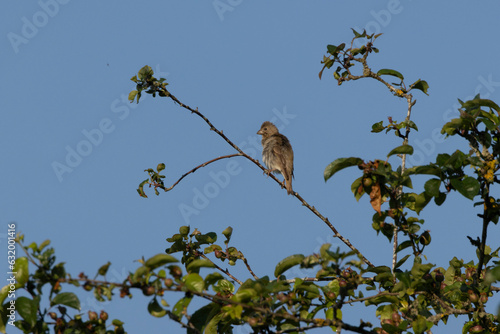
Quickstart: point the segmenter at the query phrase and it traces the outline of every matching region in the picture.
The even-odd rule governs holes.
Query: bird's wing
[[[289,176],[293,176],[293,151],[291,145],[286,137],[280,134],[275,135],[276,143],[273,148],[273,153],[277,158],[279,162],[280,166],[284,173],[282,173],[285,178],[288,178]]]

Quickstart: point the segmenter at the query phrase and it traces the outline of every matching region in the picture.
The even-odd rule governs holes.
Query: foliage
[[[315,328],[328,327],[337,332],[341,330],[362,333],[424,333],[440,323],[445,324],[450,316],[464,317],[463,333],[498,333],[500,328],[499,315],[488,313],[485,308],[490,297],[499,292],[500,270],[499,250],[487,245],[487,229],[499,223],[500,201],[491,194],[491,187],[500,182],[497,176],[500,158],[500,108],[495,102],[478,97],[461,103],[460,117],[444,124],[442,134],[463,138],[471,148],[471,152],[442,153],[430,164],[406,168],[406,157],[414,152],[409,142],[411,131],[419,131],[411,116],[415,102],[412,93],[418,91],[428,94],[429,84],[419,78],[408,86],[401,72],[385,68],[373,73],[367,62],[368,55],[379,50],[372,45],[379,36],[354,31],[352,44],[328,45],[319,76],[333,68],[333,76],[339,84],[370,77],[385,85],[394,96],[408,101],[405,118],[399,121],[392,118],[372,124],[372,133],[394,133],[402,142],[381,159],[366,161],[358,157],[337,158],[324,169],[324,180],[329,181],[345,168],[358,167],[361,174],[350,186],[356,200],[367,194],[373,209],[372,228],[390,241],[393,250],[392,267],[373,265],[333,227],[331,223],[298,194],[293,194],[332,230],[333,234],[349,246],[350,250],[332,249],[330,244],[324,244],[318,254],[296,254],[288,256],[276,265],[274,277],[256,276],[243,253],[229,243],[233,230],[230,226],[219,234],[180,226],[179,232],[167,238],[168,246],[165,252],[139,261],[140,265],[121,282],[109,282],[105,276],[110,267],[109,262],[98,269],[96,277],[90,278],[82,272],[75,278],[66,272],[64,263],[58,263],[48,241],[25,246],[21,234],[16,239],[27,255],[16,260],[16,288],[26,293],[15,300],[20,318],[14,324],[26,333],[48,333],[51,327],[55,333],[124,333],[124,323],[115,319],[109,325],[107,312],[80,314],[80,300],[73,292],[63,291],[63,286],[80,288],[93,293],[97,301],[110,300],[118,293],[121,298],[132,298],[135,290],[150,298],[147,308],[153,317],[167,317],[186,329],[188,333],[231,333],[236,326],[249,325],[255,333],[302,333]],[[475,248],[478,260],[466,263],[455,257],[442,267],[425,261],[425,249],[432,241],[430,231],[423,229],[425,221],[419,216],[432,200],[440,207],[451,195],[453,191],[476,202],[472,205],[483,208],[478,217],[482,224],[481,237],[468,239]],[[186,106],[168,91],[164,79],[156,79],[151,68],[145,65],[133,79],[137,88],[129,94],[129,99],[138,103],[142,93],[166,97],[200,117],[238,153],[214,159],[196,167],[167,189],[163,181],[165,166],[162,162],[155,169],[147,168],[148,178],[139,184],[139,196],[147,197],[144,186],[169,191],[190,173],[220,159],[242,156],[264,169],[259,162],[248,156],[197,110]],[[379,324],[372,324],[361,319],[359,326],[344,322],[344,313],[351,311],[344,306],[362,303],[375,306]],[[247,269],[252,278],[242,281],[219,265],[227,261],[230,266],[242,265]],[[0,292],[0,300],[3,304],[0,327],[4,333],[8,319],[7,286]],[[287,272],[296,266],[316,272],[312,277],[286,277]],[[421,191],[413,190],[413,176],[427,178]],[[193,312],[187,310],[194,298],[205,300],[205,304]],[[400,156],[401,161],[394,169],[387,159]],[[366,41],[360,48],[352,48],[355,39]],[[385,77],[396,78],[396,83],[386,82]],[[48,290],[48,301],[44,303],[42,297]],[[67,308],[77,310],[71,314]]]

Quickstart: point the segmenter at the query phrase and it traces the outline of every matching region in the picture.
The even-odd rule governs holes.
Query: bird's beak
[[[262,130],[260,130],[256,133],[259,135],[263,135],[263,134]]]

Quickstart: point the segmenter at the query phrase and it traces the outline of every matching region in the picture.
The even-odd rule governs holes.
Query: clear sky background
[[[1,120],[0,125],[1,182],[0,207],[2,226],[0,241],[4,246],[8,223],[17,222],[17,230],[25,234],[27,243],[50,239],[58,257],[75,277],[82,271],[91,276],[107,261],[113,262],[107,279],[120,281],[138,266],[133,260],[164,252],[168,238],[183,225],[219,233],[228,226],[234,227],[232,243],[245,254],[257,275],[272,277],[276,263],[290,254],[312,254],[326,241],[347,250],[322,222],[251,163],[241,158],[217,162],[184,179],[173,191],[145,199],[138,196],[136,186],[148,176],[142,171],[164,161],[168,185],[196,165],[219,156],[235,152],[201,120],[168,100],[144,96],[139,106],[125,101],[134,84],[129,80],[143,65],[150,65],[159,77],[167,78],[169,90],[186,104],[197,108],[231,139],[261,160],[260,152],[250,143],[261,140],[256,134],[263,121],[274,120],[291,142],[295,153],[294,189],[323,214],[376,265],[391,265],[391,248],[385,236],[377,236],[370,223],[373,211],[366,196],[356,203],[349,186],[360,174],[358,169],[344,170],[325,184],[322,171],[335,158],[355,156],[368,160],[385,157],[389,150],[402,144],[396,136],[370,133],[372,124],[390,117],[402,121],[406,108],[405,102],[392,96],[385,87],[374,80],[353,81],[338,87],[329,70],[319,81],[320,62],[328,45],[352,40],[351,28],[385,34],[375,42],[381,52],[368,57],[373,69],[390,68],[403,72],[408,84],[420,78],[430,83],[429,96],[416,92],[417,103],[412,117],[420,130],[409,137],[416,154],[408,160],[414,165],[433,161],[438,153],[454,151],[460,142],[434,135],[448,119],[457,116],[457,98],[465,100],[478,93],[500,104],[500,73],[498,25],[500,1],[463,1],[421,2],[405,0],[333,2],[220,0],[216,1],[91,1],[47,0],[25,2],[9,0],[2,2],[0,13]],[[454,255],[467,261],[475,259],[475,251],[466,238],[480,235],[480,223],[473,202],[454,192],[442,207],[431,204],[420,214],[433,237],[427,253],[429,261],[445,268]],[[108,309],[111,318],[123,319],[128,333],[177,333],[185,332],[167,318],[155,319],[147,313],[147,299],[135,291],[133,300],[115,298],[111,303],[96,303],[90,294],[80,294],[84,311]],[[68,150],[86,150],[87,156],[72,161],[71,171],[58,176],[53,163],[66,164]],[[458,332],[466,318],[450,319],[451,327],[433,328],[433,333]],[[228,184],[214,188],[213,176],[233,167]],[[86,134],[99,127],[107,132],[91,146],[85,146]],[[494,248],[500,247],[500,228],[492,225],[487,242]],[[357,325],[360,309],[345,307],[344,318]],[[250,276],[240,265],[229,269],[243,281]],[[204,203],[195,201],[197,192],[212,194]],[[199,214],[183,215],[180,208],[197,208]],[[372,320],[373,308],[362,315],[365,320]],[[422,184],[415,179],[416,192],[422,192]],[[305,276],[298,269],[287,276]],[[491,312],[500,303],[498,299],[491,306]],[[329,333],[327,328],[313,333]],[[225,3],[225,10],[215,8]],[[246,328],[235,333],[249,333]]]

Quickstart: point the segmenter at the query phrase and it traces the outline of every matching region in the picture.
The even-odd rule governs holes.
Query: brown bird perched
[[[262,154],[263,160],[268,169],[267,173],[278,172],[284,176],[285,186],[289,195],[293,193],[292,187],[293,169],[293,149],[287,137],[279,133],[278,128],[272,123],[266,120],[262,125],[257,134],[262,135],[262,142],[263,150]]]

